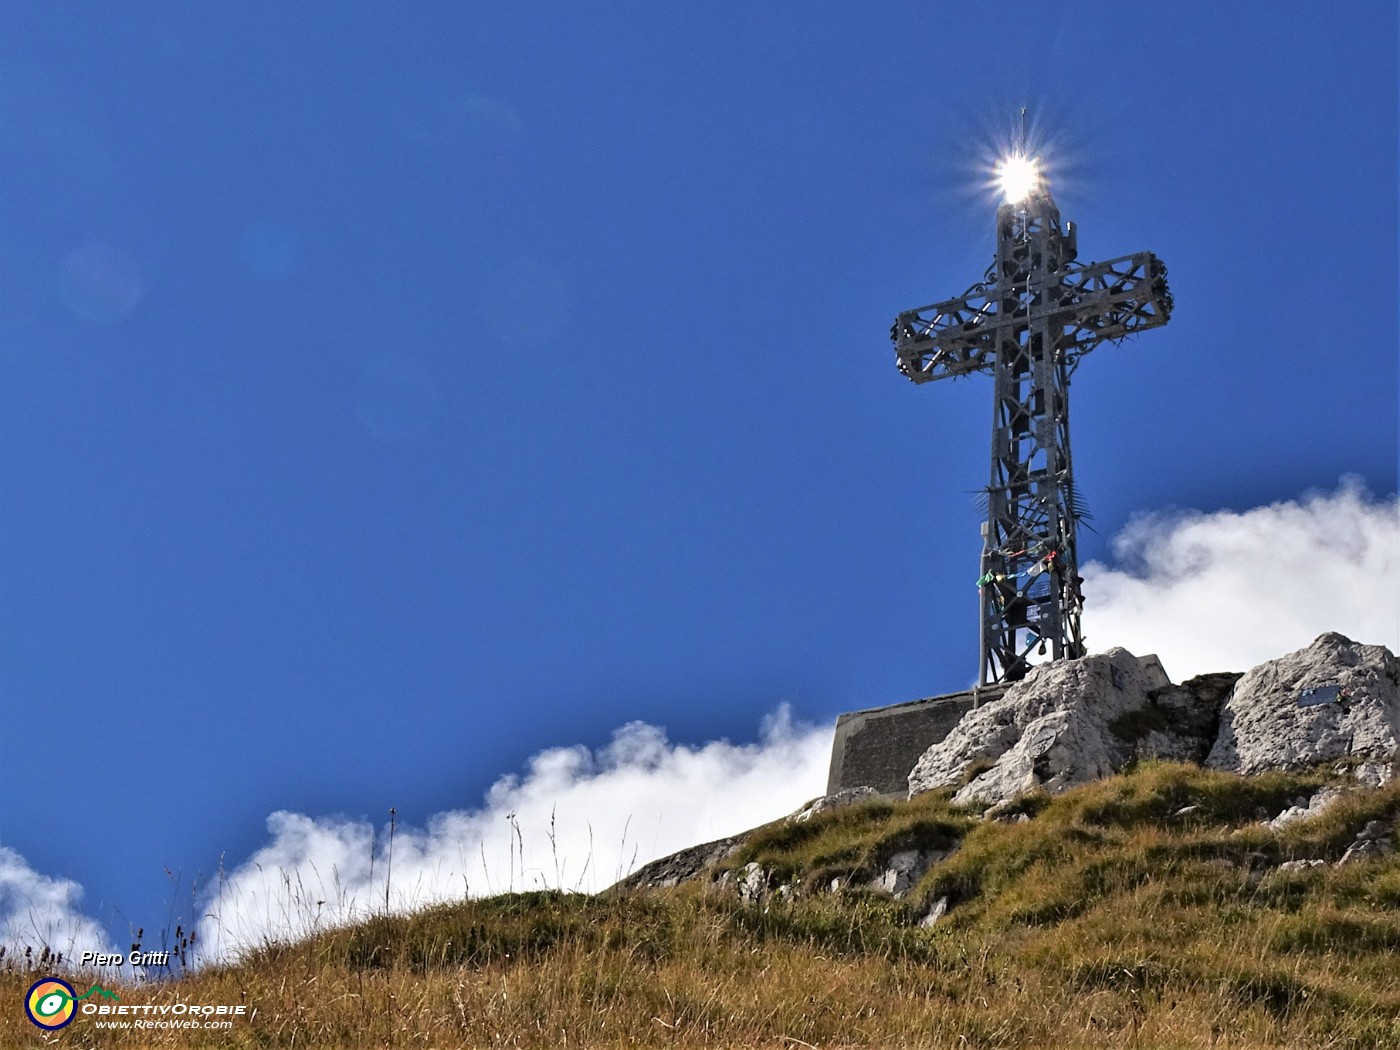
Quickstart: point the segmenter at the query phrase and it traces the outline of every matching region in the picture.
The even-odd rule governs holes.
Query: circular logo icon
[[[74,988],[64,980],[54,977],[45,977],[33,984],[26,995],[25,1008],[29,1020],[37,1026],[46,1030],[56,1030],[64,1027],[72,1021],[76,1012],[75,1002],[76,994]]]

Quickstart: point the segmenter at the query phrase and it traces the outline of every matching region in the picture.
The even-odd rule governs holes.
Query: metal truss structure
[[[1028,672],[1033,649],[1044,655],[1048,644],[1055,659],[1084,656],[1081,626],[1082,597],[1076,546],[1077,523],[1084,514],[1074,483],[1070,451],[1068,390],[1070,378],[1083,356],[1104,340],[1113,341],[1168,322],[1172,306],[1164,264],[1149,251],[1086,266],[1077,263],[1077,231],[1072,223],[1064,223],[1043,179],[1039,179],[1024,200],[1000,206],[997,213],[997,255],[984,279],[959,297],[899,314],[891,331],[900,371],[917,383],[989,371],[994,377],[994,410],[987,520],[983,527],[980,588],[981,683],[1018,681]]]

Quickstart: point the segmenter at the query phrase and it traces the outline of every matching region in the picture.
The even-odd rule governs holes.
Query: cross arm
[[[1165,265],[1151,252],[1140,253],[1082,267],[1073,267],[1062,274],[1060,286],[1044,310],[1064,323],[1064,335],[1060,344],[1071,360],[1087,352],[1100,341],[1116,339],[1168,323],[1174,302],[1167,285]]]
[[[917,384],[994,369],[998,344],[1006,331],[1046,317],[1064,329],[1056,343],[1071,364],[1102,340],[1114,340],[1167,323],[1174,303],[1166,282],[1166,266],[1150,251],[1055,272],[1049,284],[1037,282],[1005,289],[991,281],[973,285],[964,295],[898,314],[891,331],[900,371]]]
[[[997,347],[995,284],[978,283],[961,296],[899,314],[890,332],[895,345],[899,370],[916,383],[992,370]]]

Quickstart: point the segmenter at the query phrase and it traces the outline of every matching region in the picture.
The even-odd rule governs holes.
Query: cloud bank
[[[1118,644],[1137,654],[1157,653],[1174,681],[1212,671],[1240,671],[1304,646],[1324,631],[1336,631],[1362,642],[1400,649],[1400,502],[1373,498],[1356,479],[1344,479],[1337,490],[1238,512],[1163,512],[1134,517],[1111,544],[1116,568],[1092,561],[1083,568],[1086,642],[1092,652]]]
[[[637,721],[616,730],[611,743],[595,752],[581,746],[550,748],[532,757],[523,776],[505,775],[489,789],[483,809],[437,813],[422,827],[377,827],[365,821],[276,812],[267,820],[271,841],[221,882],[203,910],[198,939],[204,958],[226,958],[270,940],[284,940],[384,911],[401,912],[448,900],[524,889],[600,890],[646,862],[685,847],[744,830],[786,814],[824,790],[830,751],[830,729],[795,725],[786,706],[762,723],[759,743],[737,745],[723,740],[692,747],[670,743],[663,729]]]
[[[0,944],[7,952],[23,956],[27,947],[37,956],[46,947],[53,953],[62,953],[65,961],[76,960],[83,950],[113,952],[110,939],[102,924],[78,910],[83,888],[75,881],[45,876],[35,871],[18,852],[0,845]]]

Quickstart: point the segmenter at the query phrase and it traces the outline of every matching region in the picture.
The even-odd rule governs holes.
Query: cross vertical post
[[[980,593],[980,680],[983,685],[1020,680],[1029,670],[1032,651],[1058,659],[1081,657],[1085,652],[1080,620],[1083,602],[1077,555],[1077,525],[1085,511],[1075,485],[1070,452],[1068,382],[1083,356],[1103,341],[1114,341],[1167,322],[1173,306],[1163,263],[1150,251],[1089,265],[1077,264],[1077,229],[1062,220],[1043,177],[1036,175],[1023,198],[997,208],[997,257],[983,280],[958,297],[899,314],[891,331],[900,371],[916,383],[990,371],[995,382],[990,474],[978,586]]]

